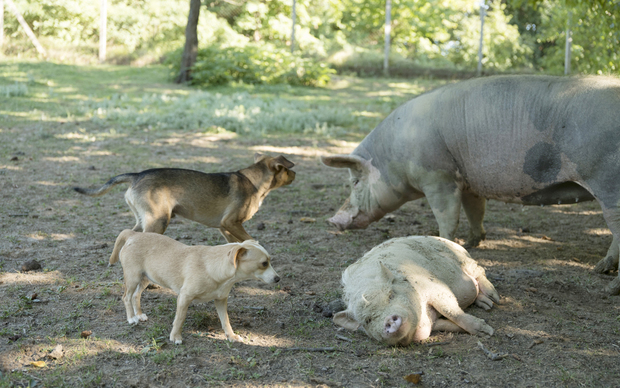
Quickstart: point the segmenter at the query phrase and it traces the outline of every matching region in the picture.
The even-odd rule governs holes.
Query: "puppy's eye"
[[[268,262],[266,261],[262,263],[263,268],[264,267],[267,267],[268,266]]]

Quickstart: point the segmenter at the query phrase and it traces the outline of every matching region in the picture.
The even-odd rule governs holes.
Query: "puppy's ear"
[[[231,263],[234,267],[235,268],[237,268],[242,256],[247,252],[247,249],[243,247],[239,246],[234,248],[234,249],[230,251],[229,256]]]
[[[263,154],[259,153],[255,153],[254,158],[254,163],[258,163],[266,158],[267,158],[267,156]]]
[[[281,155],[272,159],[270,162],[270,169],[274,171],[278,171],[282,169],[283,168],[289,169],[295,166],[295,164],[290,161],[283,156]]]

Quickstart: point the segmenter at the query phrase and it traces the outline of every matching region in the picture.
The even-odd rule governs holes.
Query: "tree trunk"
[[[197,55],[198,43],[197,28],[200,12],[201,0],[190,0],[190,7],[187,26],[185,31],[186,41],[181,62],[180,71],[175,81],[177,83],[184,83],[191,80],[191,69],[196,61]]]

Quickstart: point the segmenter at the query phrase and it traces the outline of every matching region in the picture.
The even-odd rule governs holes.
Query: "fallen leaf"
[[[308,223],[312,223],[316,222],[316,219],[309,217],[301,217],[300,220],[300,222]]]
[[[306,291],[305,294],[307,295],[312,295],[310,296],[315,295],[317,294],[313,291]]]
[[[545,235],[544,234],[541,238],[542,240],[553,241],[554,241],[553,239]]]
[[[88,338],[92,333],[92,331],[88,330],[84,330],[86,331],[82,331],[80,335],[82,339],[83,338]]]
[[[33,366],[37,367],[42,368],[46,366],[46,363],[43,361],[34,361],[30,363]]]
[[[425,373],[423,372],[416,372],[418,373],[413,373],[403,377],[405,380],[411,383],[415,384],[419,384],[421,380],[421,376]]]

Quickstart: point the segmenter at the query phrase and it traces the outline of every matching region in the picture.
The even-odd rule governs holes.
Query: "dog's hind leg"
[[[138,212],[131,199],[131,194],[130,189],[125,193],[125,198],[126,202],[130,208],[136,220],[136,223],[132,230],[136,232],[143,232],[144,228],[143,229],[142,223],[139,212]]]
[[[138,286],[135,290],[132,296],[134,313],[135,313],[134,320],[136,319],[140,321],[147,321],[148,319],[147,315],[142,312],[141,307],[141,295],[144,290],[151,283],[145,275]]]
[[[126,308],[127,320],[129,324],[136,324],[139,320],[135,315],[133,303],[133,296],[137,290],[141,283],[135,279],[137,278],[134,275],[133,277],[124,270],[125,286],[125,291],[122,299]]]
[[[219,318],[221,322],[222,327],[225,333],[228,340],[232,342],[244,342],[241,336],[235,334],[230,324],[230,323],[227,311],[227,301],[228,297],[223,299],[218,299],[214,300],[214,301]]]
[[[178,345],[182,343],[182,338],[181,334],[182,326],[186,318],[187,310],[192,300],[192,299],[181,290],[181,291],[177,300],[177,308],[172,330],[170,334],[170,341]]]

